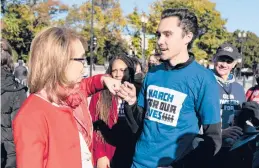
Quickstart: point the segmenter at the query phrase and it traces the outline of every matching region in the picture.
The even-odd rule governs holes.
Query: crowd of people
[[[110,61],[105,74],[96,75],[92,77],[83,78],[84,72],[87,62],[85,55],[86,50],[84,38],[68,28],[60,27],[51,27],[39,32],[32,41],[27,69],[20,60],[19,66],[14,69],[11,47],[6,40],[1,39],[1,166],[7,168],[153,168],[189,168],[193,167],[206,168],[233,167],[238,168],[259,167],[259,145],[257,136],[259,132],[255,129],[259,126],[259,77],[256,73],[257,85],[249,89],[246,93],[243,87],[235,81],[232,71],[241,55],[236,47],[226,42],[221,45],[213,57],[214,69],[207,69],[195,61],[195,55],[191,52],[192,44],[198,34],[198,24],[197,17],[187,9],[167,9],[162,12],[161,19],[157,29],[157,44],[160,52],[149,57],[147,68],[143,67],[139,60],[120,53],[114,55]],[[89,105],[86,98],[91,97]],[[27,98],[28,89],[30,93]]]

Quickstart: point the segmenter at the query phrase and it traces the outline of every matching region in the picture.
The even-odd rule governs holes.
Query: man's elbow
[[[213,151],[214,155],[220,150],[222,143],[222,138],[221,127],[221,123],[217,123],[215,124],[203,125],[203,128],[204,134],[206,137],[207,142],[208,146],[209,146],[213,147]]]
[[[214,155],[219,152],[220,149],[222,145],[222,136],[221,132],[217,134],[219,135],[215,136],[218,137],[214,139],[215,147]]]

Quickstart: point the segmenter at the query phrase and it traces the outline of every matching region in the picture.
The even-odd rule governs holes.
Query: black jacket
[[[15,152],[13,140],[12,127],[12,121],[14,118],[16,114],[22,103],[26,98],[27,87],[24,86],[15,81],[15,78],[13,74],[7,71],[2,67],[1,68],[1,153],[2,151],[1,160],[2,164],[1,162],[2,167],[16,167],[15,164]]]

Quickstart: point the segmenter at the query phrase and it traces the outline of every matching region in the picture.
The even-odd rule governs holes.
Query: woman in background
[[[135,147],[135,140],[133,135],[130,130],[125,118],[124,109],[124,101],[118,97],[113,95],[107,90],[102,91],[97,93],[91,98],[90,107],[89,107],[94,123],[93,149],[94,165],[98,168],[105,168],[109,167],[116,168],[126,168],[130,167],[132,160]],[[106,73],[112,76],[113,78],[122,82],[126,81],[133,82],[135,73],[134,69],[134,65],[130,57],[121,55],[114,57],[110,60],[109,66]]]
[[[12,55],[12,49],[7,40],[1,39],[1,167],[4,168],[11,168],[9,167],[16,168],[16,155],[14,143],[13,139],[12,122],[18,110],[23,102],[26,98],[26,94],[27,88],[23,85],[18,83],[15,79],[14,74],[13,76],[14,67]]]

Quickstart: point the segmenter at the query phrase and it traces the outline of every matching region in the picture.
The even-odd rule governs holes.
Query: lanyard
[[[222,84],[221,86],[226,94],[226,93],[228,96],[229,97],[232,91],[232,83],[226,84],[230,86],[226,86],[225,84]],[[228,89],[226,88],[225,87],[228,87]],[[225,86],[225,87],[224,87]],[[230,99],[230,98],[229,99]]]

